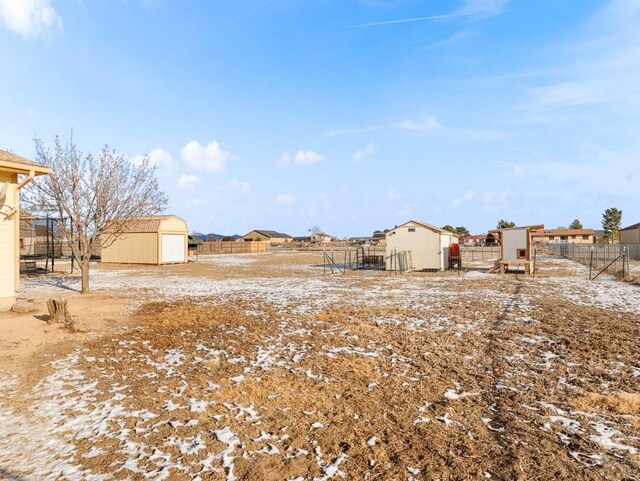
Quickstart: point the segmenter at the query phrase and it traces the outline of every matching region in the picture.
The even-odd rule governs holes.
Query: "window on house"
[[[526,249],[517,249],[517,258],[520,259],[526,259]]]
[[[555,238],[555,236],[551,235],[550,237],[549,235],[549,240],[554,240]]]
[[[582,235],[582,239],[584,240],[588,240],[589,238],[589,236],[587,235]]]
[[[572,235],[571,237],[572,239],[576,239],[576,235]]]
[[[417,230],[414,228],[408,228],[408,232],[414,232]]]

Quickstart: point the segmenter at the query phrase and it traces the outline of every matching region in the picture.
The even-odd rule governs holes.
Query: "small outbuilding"
[[[544,229],[544,225],[537,225],[533,226],[528,226],[508,228],[498,230],[500,239],[501,255],[499,263],[500,265],[500,272],[504,273],[505,271],[515,269],[524,268],[525,273],[531,273],[530,265],[532,254],[532,232]]]
[[[14,304],[16,292],[19,287],[20,255],[20,217],[19,196],[20,190],[36,176],[51,173],[51,169],[0,149],[0,310],[7,310]]]
[[[449,268],[450,248],[451,244],[458,244],[458,235],[425,222],[409,221],[386,232],[386,270],[416,270],[441,271]]]
[[[101,262],[108,263],[139,264],[149,264],[156,265],[178,263],[185,263],[188,259],[188,229],[186,221],[179,217],[171,215],[164,216],[148,216],[123,219],[116,221],[117,227],[107,228],[102,238]],[[114,232],[118,233],[117,237]]]
[[[619,230],[620,244],[640,244],[640,223],[638,223]]]

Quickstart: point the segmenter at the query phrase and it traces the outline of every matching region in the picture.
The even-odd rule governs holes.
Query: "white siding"
[[[508,261],[517,260],[517,249],[528,249],[527,241],[529,233],[529,229],[525,228],[515,229],[507,229],[502,231],[503,261]]]
[[[416,270],[433,269],[441,270],[443,266],[441,243],[441,235],[440,233],[416,224],[406,224],[392,230],[387,234],[386,241],[386,267],[389,271],[392,267],[390,257],[394,252],[411,251],[412,268]]]

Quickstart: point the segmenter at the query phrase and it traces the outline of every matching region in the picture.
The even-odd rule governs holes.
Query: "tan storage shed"
[[[388,231],[386,235],[386,270],[394,270],[394,259],[401,253],[410,253],[400,259],[406,259],[399,263],[408,265],[400,265],[400,270],[418,270],[441,271],[449,268],[449,259],[450,245],[458,243],[458,236],[450,232],[424,222],[409,221]]]
[[[0,149],[0,310],[8,310],[15,301],[16,292],[19,288],[20,234],[20,190],[36,176],[52,173],[50,168],[33,162]]]
[[[139,264],[151,264],[156,265],[188,262],[188,229],[186,221],[176,216],[166,215],[168,216],[157,216],[139,217],[126,220],[125,226],[120,235],[114,239],[107,230],[103,236],[101,256],[101,262],[108,263]]]

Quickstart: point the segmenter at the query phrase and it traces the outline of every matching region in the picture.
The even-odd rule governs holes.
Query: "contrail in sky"
[[[403,19],[370,23],[349,26],[352,28],[361,28],[366,27],[388,25],[406,23],[440,19],[449,18],[468,16],[474,15],[478,12],[467,11],[469,12],[465,12],[449,14],[433,16],[418,17]]]
[[[248,16],[251,15],[257,11],[261,9],[271,3],[275,0],[266,0],[266,1],[243,14],[236,19],[240,19]]]

